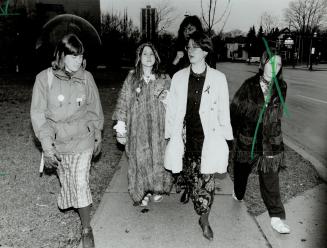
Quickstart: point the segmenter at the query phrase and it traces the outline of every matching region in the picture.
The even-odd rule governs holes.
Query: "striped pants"
[[[61,162],[57,171],[59,178],[61,186],[61,190],[58,199],[58,206],[60,209],[75,208],[81,208],[89,206],[92,202],[92,198],[91,193],[89,186],[89,172],[91,164],[92,150],[91,150],[76,154],[60,154]]]

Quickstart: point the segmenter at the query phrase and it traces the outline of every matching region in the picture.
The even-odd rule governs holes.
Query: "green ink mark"
[[[8,13],[9,4],[10,0],[5,0],[4,3],[1,4],[4,5],[4,9],[0,4],[0,16],[6,16],[15,15],[19,15],[19,13]]]
[[[0,172],[0,176],[6,176],[8,174],[6,173]]]
[[[276,75],[275,68],[275,58],[271,52],[269,48],[268,43],[264,37],[262,37],[267,52],[269,57],[269,61],[272,67],[272,80],[276,86],[278,94],[280,98],[283,107],[284,113],[285,113],[287,117],[289,117],[289,113],[280,89]],[[251,151],[251,159],[254,159],[254,148],[256,141],[256,139],[260,123],[262,122],[263,115],[266,110],[267,107],[271,97],[273,84],[272,82],[269,86],[268,94],[262,109],[261,110],[259,116],[258,122],[257,122],[255,131],[252,144]]]

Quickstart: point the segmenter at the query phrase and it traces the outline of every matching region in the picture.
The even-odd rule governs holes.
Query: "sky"
[[[226,32],[238,29],[246,33],[247,33],[250,27],[254,25],[257,27],[260,25],[260,18],[263,13],[266,12],[278,17],[282,23],[283,17],[283,10],[288,7],[288,5],[291,0],[230,0],[231,4],[231,12],[223,31]],[[150,5],[154,7],[159,4],[157,3],[162,0],[100,0],[101,10],[103,12],[123,13],[124,8],[127,8],[128,15],[133,21],[135,25],[139,27],[140,23],[140,9],[145,7],[146,5]],[[178,28],[186,13],[201,16],[201,0],[164,0],[170,2],[168,3],[176,9],[172,14],[176,17],[175,21],[168,30],[173,33],[177,33]],[[220,16],[226,5],[229,0],[218,0],[217,16]],[[210,0],[203,0],[204,7]],[[220,25],[214,27],[220,30]]]

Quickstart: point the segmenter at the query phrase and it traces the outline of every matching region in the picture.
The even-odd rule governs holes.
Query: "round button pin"
[[[57,98],[61,103],[63,101],[65,97],[63,97],[65,96],[61,94],[60,95],[59,94]]]

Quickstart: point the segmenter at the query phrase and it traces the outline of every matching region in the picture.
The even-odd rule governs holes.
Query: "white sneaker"
[[[271,217],[271,224],[272,228],[278,232],[278,233],[283,234],[289,234],[290,232],[290,227],[283,222],[279,217]]]
[[[149,205],[148,204],[150,200],[151,195],[149,192],[143,199],[140,205],[141,207],[145,207]]]
[[[232,196],[234,200],[241,202],[243,202],[243,199],[239,200],[236,196],[234,191],[233,189],[233,193]]]
[[[153,195],[153,202],[156,202],[157,203],[162,201],[163,197],[162,195],[156,194],[157,195]]]

